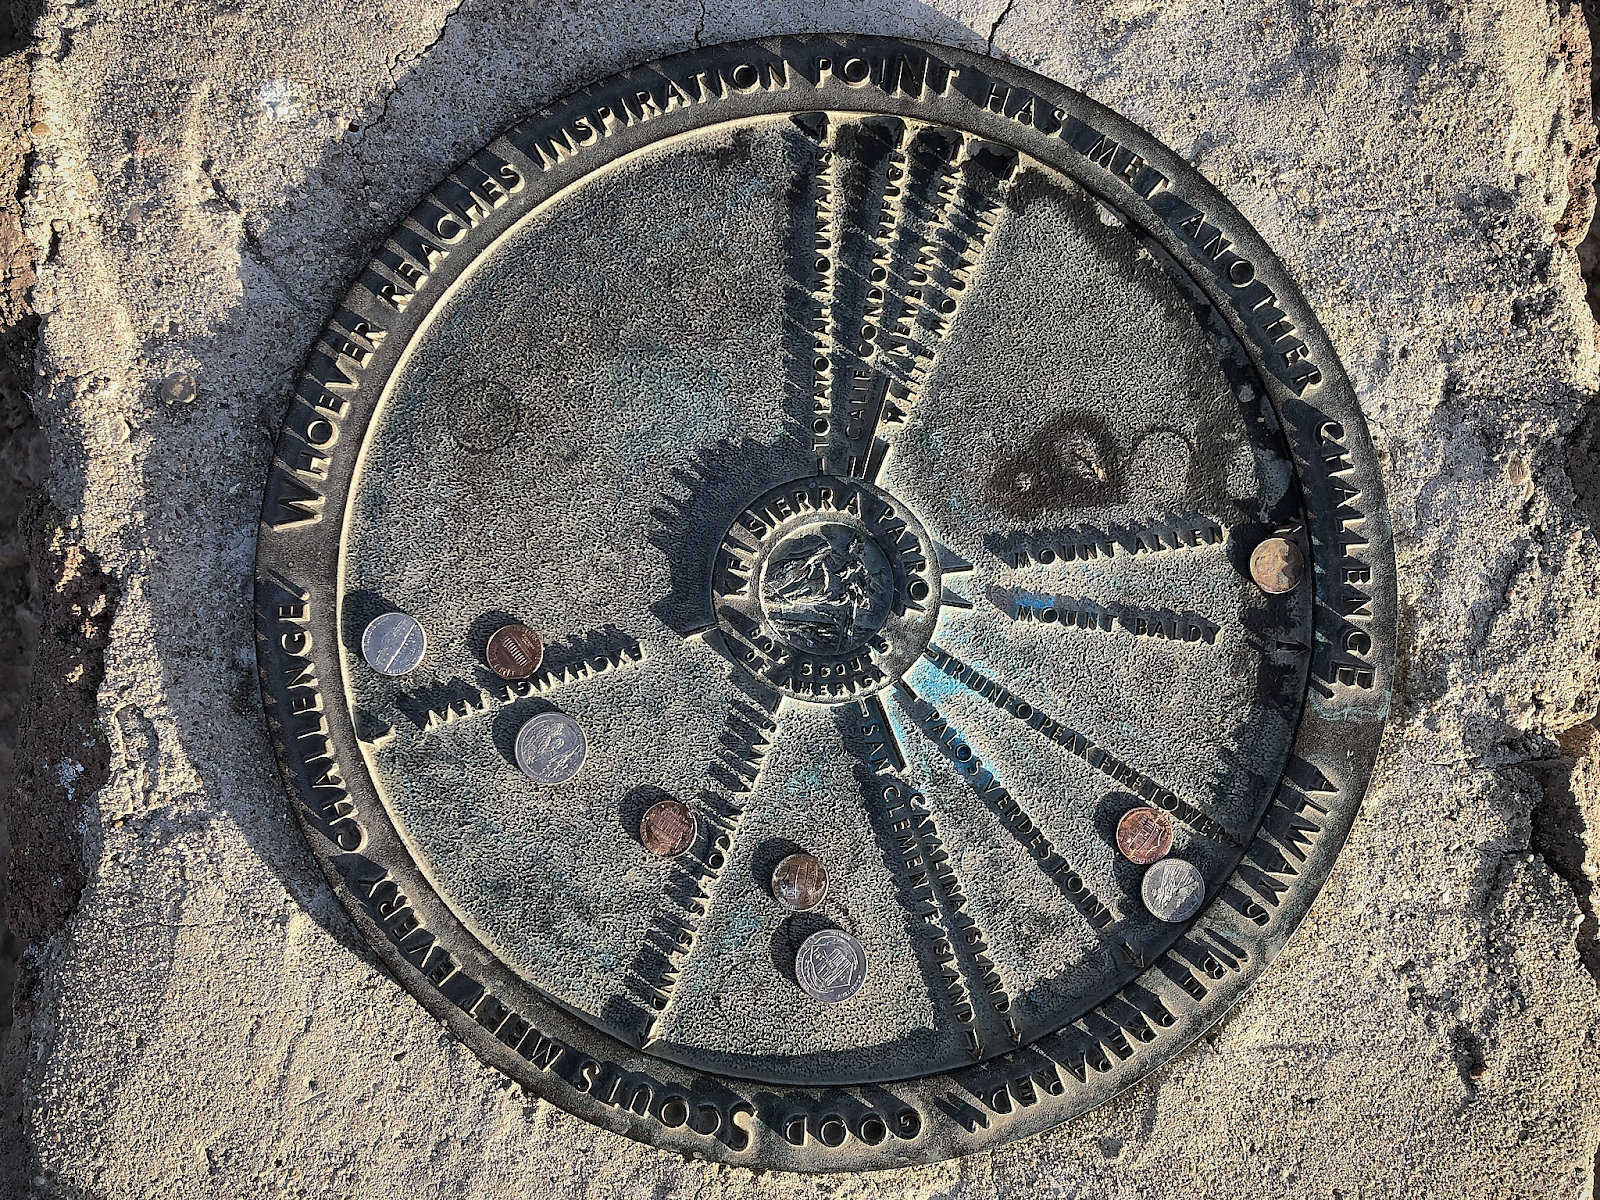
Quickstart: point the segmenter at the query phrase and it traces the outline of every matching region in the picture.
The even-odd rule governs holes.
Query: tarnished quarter
[[[535,716],[522,725],[516,736],[514,753],[518,767],[534,782],[548,786],[560,784],[574,777],[582,767],[587,755],[587,745],[582,729],[572,718],[564,714],[551,712]]]
[[[1188,862],[1178,859],[1165,859],[1154,864],[1146,871],[1141,884],[1141,896],[1146,907],[1154,916],[1165,922],[1178,923],[1186,921],[1200,910],[1205,895],[1205,881],[1198,869]]]
[[[258,545],[256,615],[263,700],[298,818],[336,893],[387,968],[484,1060],[573,1114],[685,1155],[765,1169],[856,1171],[949,1158],[1043,1131],[1109,1098],[1189,1045],[1257,979],[1306,913],[1357,813],[1389,707],[1396,591],[1383,484],[1355,396],[1317,320],[1270,250],[1215,187],[1149,135],[1070,89],[1004,62],[904,40],[815,36],[721,46],[638,67],[547,107],[457,166],[391,230],[309,351],[269,472]],[[773,879],[773,866],[803,852],[832,876],[820,905],[821,875]],[[539,649],[501,630],[512,612],[538,632]],[[386,613],[415,621],[392,650]]]

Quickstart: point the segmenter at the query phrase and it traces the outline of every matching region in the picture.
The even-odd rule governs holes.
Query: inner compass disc
[[[1284,943],[1316,894],[1359,806],[1387,711],[1395,625],[1392,550],[1375,454],[1334,351],[1272,253],[1215,189],[1152,138],[1076,93],[1007,64],[914,42],[813,36],[719,47],[629,71],[537,114],[461,166],[388,235],[317,342],[289,410],[263,507],[256,598],[263,695],[296,812],[339,897],[394,975],[490,1064],[597,1124],[689,1154],[776,1169],[867,1169],[949,1157],[1045,1129],[1113,1095],[1179,1050],[1228,1009]],[[369,651],[392,626],[422,649],[402,665]]]

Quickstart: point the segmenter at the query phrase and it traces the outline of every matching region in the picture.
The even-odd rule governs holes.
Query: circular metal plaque
[[[1004,63],[908,41],[814,36],[717,47],[634,69],[543,110],[452,171],[380,244],[309,353],[269,474],[259,541],[257,612],[263,699],[297,816],[340,899],[390,971],[485,1061],[591,1122],[686,1154],[768,1169],[861,1170],[946,1158],[1042,1131],[1108,1098],[1175,1054],[1228,1009],[1285,943],[1329,873],[1362,799],[1389,705],[1396,610],[1391,542],[1376,456],[1333,348],[1271,251],[1215,189],[1150,136],[1068,88]],[[397,609],[427,629],[427,668],[390,678],[364,666],[361,631]],[[487,671],[482,647],[513,613],[541,632],[544,659],[525,679]],[[802,850],[827,864],[827,892],[809,912],[790,912],[771,891],[777,865]],[[1119,822],[1139,808],[1171,832],[1170,856],[1146,868],[1118,850]],[[638,831],[671,801],[700,832],[681,855],[654,854]],[[1267,541],[1276,572],[1259,586],[1251,562]]]

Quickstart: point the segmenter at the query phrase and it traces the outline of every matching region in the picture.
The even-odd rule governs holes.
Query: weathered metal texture
[[[486,1061],[589,1121],[684,1153],[773,1169],[863,1170],[954,1156],[1046,1129],[1110,1097],[1181,1049],[1232,1005],[1290,936],[1326,877],[1359,807],[1389,704],[1396,610],[1391,541],[1377,464],[1349,382],[1294,283],[1229,203],[1171,151],[1082,95],[1010,65],[916,42],[819,36],[721,46],[638,68],[562,101],[497,139],[426,197],[375,254],[310,354],[267,487],[259,544],[257,610],[262,692],[294,809],[334,889],[390,971]],[[1172,854],[1200,870],[1207,901],[1192,921],[1162,922],[1139,899],[1143,869],[1116,852],[1118,821],[1149,804],[1172,819]],[[563,712],[581,726],[588,760],[570,781],[544,788],[515,769],[516,732],[540,712]],[[796,949],[826,927],[846,931],[865,948],[867,980],[849,999],[823,1004],[796,984]],[[428,635],[422,667],[391,680],[361,660],[361,631],[392,610],[416,616]],[[544,637],[544,667],[510,683],[483,666],[486,638],[515,621]],[[827,898],[812,912],[790,913],[770,891],[777,862],[803,849],[827,870]],[[640,843],[642,814],[668,798],[685,804],[699,832],[686,854],[662,858]],[[1273,536],[1298,547],[1313,570],[1282,595],[1251,581],[1251,552]]]

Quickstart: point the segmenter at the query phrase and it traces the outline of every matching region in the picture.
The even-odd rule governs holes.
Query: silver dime
[[[515,755],[518,766],[529,778],[542,785],[551,786],[565,782],[575,776],[584,764],[587,752],[585,736],[577,722],[563,713],[549,712],[530,719],[519,730],[515,744]]]
[[[841,930],[829,928],[813,933],[800,946],[795,963],[796,978],[803,990],[814,999],[826,1003],[838,1003],[848,999],[859,990],[866,977],[867,963],[864,949],[856,938]]]
[[[421,663],[426,649],[426,635],[420,623],[405,613],[391,612],[379,616],[369,623],[362,634],[361,647],[363,657],[376,671],[389,676],[401,676],[413,670]]]
[[[1198,912],[1204,899],[1205,883],[1199,871],[1185,860],[1168,858],[1154,864],[1145,873],[1141,887],[1141,894],[1145,905],[1152,914],[1163,921],[1179,923],[1187,920]]]

